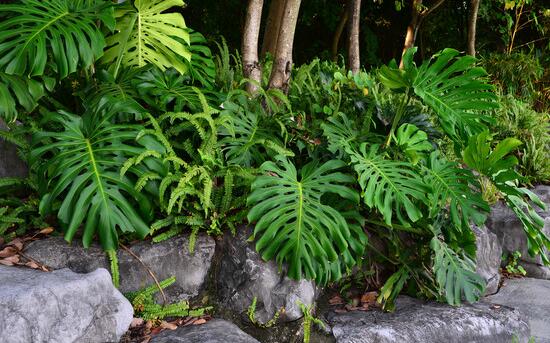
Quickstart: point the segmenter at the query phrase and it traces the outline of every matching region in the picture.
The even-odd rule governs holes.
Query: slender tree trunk
[[[480,0],[470,0],[470,10],[468,22],[468,34],[467,53],[470,55],[475,57],[476,53],[475,43],[476,41],[476,28],[478,12]]]
[[[259,63],[258,52],[258,43],[262,12],[263,4],[263,0],[249,0],[246,16],[242,41],[243,71],[243,76],[259,83],[261,82],[261,67]],[[248,92],[254,95],[259,87],[256,84],[249,82],[246,87]]]
[[[416,38],[416,34],[418,30],[419,18],[420,15],[419,10],[420,5],[422,5],[422,0],[413,0],[412,4],[411,13],[411,20],[407,28],[404,44],[401,58],[409,48],[413,47]],[[403,69],[403,57],[401,60],[399,67]]]
[[[348,26],[348,66],[354,75],[359,72],[360,68],[360,46],[359,42],[360,20],[360,14],[361,0],[348,0],[349,19]]]
[[[277,88],[283,90],[285,93],[288,89],[288,83],[291,75],[292,65],[292,53],[294,36],[301,0],[286,0],[285,7],[280,27],[280,31],[278,37],[276,51],[274,57],[274,61],[269,83],[269,88]]]
[[[411,12],[411,21],[407,29],[404,45],[402,52],[402,57],[409,48],[413,47],[420,27],[424,19],[428,16],[445,2],[445,0],[439,0],[432,6],[428,9],[424,9],[421,13],[420,11],[421,5],[422,7],[423,0],[413,0]],[[403,68],[403,59],[401,58],[400,66],[398,67]]]
[[[340,17],[340,20],[337,27],[333,37],[331,51],[331,53],[333,61],[337,61],[338,53],[338,48],[341,36],[343,32],[349,17],[349,12],[347,8],[348,7],[345,7]]]
[[[272,0],[270,6],[265,28],[264,32],[263,41],[261,52],[261,56],[265,57],[268,52],[273,56],[275,55],[277,45],[278,37],[283,16],[285,7],[285,0]]]

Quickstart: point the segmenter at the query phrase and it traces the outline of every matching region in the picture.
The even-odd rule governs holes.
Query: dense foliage
[[[523,222],[531,253],[543,256],[550,243],[542,231],[543,222],[534,209],[545,205],[524,186],[532,182],[547,182],[550,171],[548,116],[531,109],[540,98],[541,88],[534,87],[525,94],[517,93],[542,75],[537,69],[520,78],[502,69],[495,57],[484,59],[485,70],[475,58],[448,47],[421,62],[416,48],[407,49],[400,69],[394,60],[375,69],[353,73],[338,63],[316,59],[295,69],[287,92],[267,88],[270,57],[262,63],[264,75],[256,94],[246,93],[239,54],[231,55],[224,41],[219,46],[219,54],[214,58],[202,34],[188,29],[179,10],[183,1],[138,0],[121,2],[56,0],[45,3],[33,0],[22,0],[14,4],[0,5],[0,52],[0,116],[10,127],[1,136],[18,145],[30,168],[29,180],[0,180],[0,196],[19,188],[27,200],[11,195],[0,202],[0,235],[14,234],[13,229],[50,222],[70,241],[77,236],[87,248],[95,239],[110,253],[123,241],[152,237],[156,242],[190,230],[193,239],[200,230],[218,236],[226,229],[234,232],[247,223],[254,227],[252,238],[263,259],[274,259],[290,277],[314,279],[322,286],[340,280],[360,266],[370,267],[384,261],[387,274],[378,300],[390,311],[399,292],[446,301],[454,305],[479,299],[486,284],[475,272],[475,236],[470,226],[484,224],[491,202],[502,199]]]

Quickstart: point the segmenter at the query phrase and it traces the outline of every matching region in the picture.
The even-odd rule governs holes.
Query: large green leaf
[[[437,115],[443,129],[456,142],[465,143],[467,137],[485,130],[485,123],[491,119],[482,113],[497,107],[496,96],[492,91],[494,87],[486,82],[485,78],[487,74],[483,68],[475,66],[476,58],[469,56],[459,56],[459,51],[452,49],[445,49],[417,68],[412,59],[417,48],[410,48],[404,56],[404,70],[385,66],[380,69],[379,75],[382,82],[391,89],[412,89],[417,96],[427,105],[431,107]]]
[[[437,152],[431,152],[426,169],[426,182],[431,186],[432,192],[428,194],[431,205],[431,217],[437,216],[440,211],[448,205],[450,217],[456,228],[461,228],[469,230],[470,220],[479,225],[485,221],[486,215],[490,209],[488,205],[482,198],[479,192],[474,191],[480,188],[479,183],[470,170],[461,168],[456,162],[451,162],[447,161]]]
[[[8,122],[12,122],[16,120],[18,112],[19,105],[25,110],[29,112],[34,109],[38,100],[45,94],[43,85],[38,81],[28,78],[4,73],[0,72],[0,118]]]
[[[182,7],[185,3],[181,0],[129,0],[118,5],[115,11],[116,23],[115,33],[107,38],[107,49],[101,61],[107,64],[111,64],[110,69],[116,78],[121,66],[142,67],[149,63],[153,64],[162,70],[172,67],[182,73],[188,71],[183,59],[190,61],[191,55],[188,49],[190,38],[182,15],[176,12],[162,13],[174,7]]]
[[[82,224],[84,246],[89,246],[93,238],[97,234],[104,250],[116,249],[118,240],[117,228],[123,232],[133,232],[143,238],[149,231],[146,223],[151,215],[151,207],[147,196],[135,190],[134,180],[143,172],[134,168],[121,177],[120,170],[126,159],[143,153],[147,148],[135,141],[142,126],[113,124],[111,120],[124,104],[120,103],[116,106],[105,105],[94,112],[88,112],[81,116],[63,112],[53,115],[52,119],[63,127],[63,131],[47,132],[39,131],[33,137],[34,148],[31,153],[31,163],[38,171],[38,177],[41,181],[40,188],[42,196],[39,210],[44,214],[49,213],[56,205],[56,200],[62,201],[56,215],[66,230],[65,239],[70,242]]]
[[[54,71],[61,79],[81,68],[88,67],[103,54],[105,43],[104,37],[97,23],[101,22],[111,29],[115,26],[111,1],[91,0],[50,0],[46,1],[36,0],[22,0],[17,3],[0,5],[0,14],[6,15],[7,19],[0,21],[0,70],[10,74],[36,76],[44,74],[47,66],[51,64],[55,67]]]
[[[359,152],[349,149],[348,152],[351,157],[351,162],[358,175],[358,180],[363,192],[363,198],[366,205],[371,208],[376,208],[382,215],[387,225],[392,224],[392,219],[395,214],[399,221],[406,224],[410,221],[415,222],[423,216],[417,204],[427,202],[426,195],[430,189],[423,181],[420,175],[410,163],[385,159],[379,151],[379,146],[373,143],[367,151],[367,144],[363,143]]]
[[[517,158],[511,154],[522,142],[514,138],[507,138],[501,141],[492,149],[491,143],[492,137],[487,130],[475,136],[470,138],[468,145],[463,152],[463,158],[465,163],[489,179],[502,194],[507,205],[516,215],[523,225],[528,244],[528,250],[531,255],[540,255],[545,264],[550,264],[550,261],[546,255],[546,251],[550,249],[550,240],[543,231],[544,221],[536,211],[533,204],[544,210],[547,206],[534,193],[524,188],[518,187],[518,183],[523,177],[514,170],[518,162]]]
[[[434,252],[434,264],[433,268],[435,273],[436,281],[439,286],[440,293],[445,296],[448,303],[452,305],[459,305],[463,297],[469,302],[476,302],[485,290],[485,281],[475,271],[476,269],[475,262],[466,256],[460,256],[437,237],[433,237],[431,241],[430,246]]]
[[[303,167],[299,174],[293,164],[283,157],[276,163],[269,161],[264,163],[261,168],[264,174],[256,178],[252,185],[252,192],[249,196],[247,202],[250,207],[247,220],[255,223],[254,236],[256,240],[256,248],[265,260],[275,258],[279,264],[288,263],[288,274],[291,278],[298,279],[303,277],[325,283],[336,278],[331,272],[331,268],[338,265],[333,263],[338,261],[341,255],[348,252],[352,236],[346,220],[341,213],[334,208],[323,203],[322,195],[330,193],[357,203],[360,198],[357,193],[345,185],[354,181],[352,177],[337,171],[346,165],[342,161],[332,160],[321,165],[313,162]]]

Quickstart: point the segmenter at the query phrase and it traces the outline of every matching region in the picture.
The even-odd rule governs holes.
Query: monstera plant
[[[81,229],[84,246],[89,246],[94,238],[98,238],[103,248],[109,251],[116,249],[120,235],[145,238],[154,218],[156,187],[143,187],[137,192],[137,182],[149,173],[163,173],[164,165],[154,158],[165,150],[151,135],[137,137],[144,129],[145,107],[160,114],[171,108],[188,109],[186,94],[190,93],[196,104],[201,105],[192,87],[195,78],[203,83],[213,84],[213,63],[209,49],[203,46],[190,47],[190,33],[181,14],[170,10],[184,5],[182,0],[135,0],[120,2],[101,0],[54,0],[50,1],[22,0],[0,6],[0,118],[11,124],[17,119],[22,120],[24,129],[13,130],[33,137],[30,155],[31,176],[36,178],[41,199],[40,211],[43,215],[56,214],[60,225],[64,230],[66,240],[71,241]],[[129,166],[121,173],[126,160],[144,160],[144,165]],[[204,37],[194,32],[196,42],[204,43]],[[191,64],[193,50],[201,57]],[[191,66],[194,73],[186,75]]]

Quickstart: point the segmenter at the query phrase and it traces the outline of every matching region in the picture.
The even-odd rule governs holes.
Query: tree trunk
[[[286,0],[285,7],[280,27],[272,70],[269,83],[269,88],[278,88],[285,92],[288,90],[288,83],[291,75],[292,65],[292,53],[294,36],[301,0]]]
[[[430,14],[443,4],[446,0],[439,0],[432,6],[428,9],[425,8],[421,13],[420,10],[423,0],[413,0],[411,12],[411,21],[407,29],[404,45],[402,53],[402,57],[409,48],[413,47],[417,36],[418,32],[423,20]],[[403,59],[401,58],[400,66],[398,67],[403,68]]]
[[[258,43],[262,12],[263,4],[263,0],[249,0],[246,16],[242,41],[243,71],[243,76],[257,82],[258,84],[261,83],[261,68],[259,64],[258,51]],[[249,82],[246,87],[248,92],[251,94],[255,94],[258,88],[257,84]]]
[[[470,10],[468,22],[468,36],[467,53],[470,55],[475,57],[476,53],[475,45],[476,37],[476,28],[478,12],[480,0],[470,0]]]
[[[360,68],[360,51],[359,36],[360,26],[359,28],[360,20],[360,14],[361,0],[348,0],[349,19],[348,26],[348,66],[354,75],[359,72]]]
[[[399,68],[403,69],[403,57],[405,53],[409,48],[413,47],[416,38],[416,34],[418,30],[419,20],[419,8],[422,4],[422,0],[413,0],[412,4],[411,13],[411,19],[410,23],[407,28],[401,59],[400,63]]]
[[[270,6],[265,28],[264,32],[263,41],[261,52],[261,56],[265,57],[268,52],[273,56],[275,55],[277,45],[278,37],[283,16],[285,7],[285,0],[272,0]]]
[[[349,16],[349,12],[347,8],[348,7],[345,7],[340,17],[340,20],[337,27],[333,37],[331,51],[332,58],[335,62],[337,61],[338,53],[338,48],[341,36],[348,20]]]

